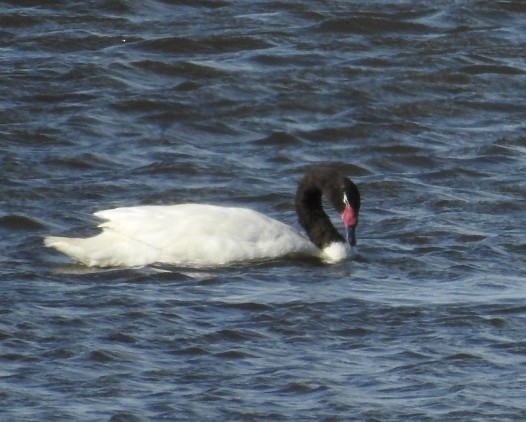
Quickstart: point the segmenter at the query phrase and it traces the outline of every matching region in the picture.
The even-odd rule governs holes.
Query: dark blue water
[[[525,225],[526,93],[526,5],[521,1],[220,1],[16,1],[0,4],[0,246],[0,420],[5,421],[172,421],[176,420],[339,421],[501,421],[525,419],[526,307]],[[205,270],[157,266],[135,269],[88,269],[41,245],[45,235],[90,235],[97,232],[93,211],[119,206],[198,202],[251,207],[298,228],[292,201],[297,182],[307,166],[331,163],[359,184],[363,199],[358,232],[359,256],[351,262],[330,266],[310,261],[283,261]]]

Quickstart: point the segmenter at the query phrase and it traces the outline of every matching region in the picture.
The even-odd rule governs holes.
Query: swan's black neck
[[[308,171],[298,185],[295,202],[296,206],[296,210],[300,223],[306,231],[310,239],[318,248],[323,249],[334,242],[345,242],[345,240],[336,229],[322,207],[322,194],[331,203],[337,212],[341,215],[345,207],[344,196],[346,197],[349,203],[354,209],[357,216],[360,206],[360,195],[358,189],[354,183],[334,169],[323,167],[317,167]]]

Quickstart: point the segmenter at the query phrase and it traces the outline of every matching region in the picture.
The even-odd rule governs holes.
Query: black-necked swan
[[[299,183],[295,200],[296,210],[300,223],[307,232],[308,238],[283,223],[250,209],[199,204],[184,204],[164,206],[139,206],[118,208],[96,212],[95,216],[105,220],[100,226],[103,230],[101,234],[88,238],[47,237],[44,241],[46,246],[55,248],[88,266],[108,267],[117,266],[141,266],[156,263],[201,267],[215,266],[248,261],[273,259],[290,255],[302,255],[315,256],[329,263],[339,262],[350,256],[351,247],[356,244],[355,234],[360,206],[360,193],[355,184],[332,168],[317,167],[308,171]],[[341,217],[345,227],[346,239],[339,234],[324,211],[322,204],[322,195],[332,204]]]

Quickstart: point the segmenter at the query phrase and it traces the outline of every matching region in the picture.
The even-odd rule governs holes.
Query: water
[[[526,309],[524,208],[526,155],[525,120],[526,66],[524,52],[526,7],[522,1],[239,1],[16,1],[0,5],[0,86],[1,198],[0,389],[2,421],[139,421],[208,420],[455,421],[520,420],[525,418]],[[359,257],[349,263],[327,266],[310,261],[286,261],[204,270],[156,266],[139,269],[89,270],[42,246],[42,237],[49,234],[88,235],[97,232],[91,212],[115,206],[202,202],[250,207],[297,226],[292,200],[296,184],[306,166],[331,163],[352,177],[362,190],[362,212],[358,231]]]

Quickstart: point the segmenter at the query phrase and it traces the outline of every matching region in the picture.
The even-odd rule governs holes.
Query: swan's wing
[[[199,208],[192,211],[182,204],[181,206],[142,206],[118,208],[96,212],[94,215],[104,221],[99,226],[105,231],[109,231],[119,233],[123,236],[133,239],[154,242],[164,242],[168,240],[176,238],[179,234],[183,235],[185,231],[188,231],[188,226],[194,226],[198,216]]]
[[[171,206],[144,206],[115,209],[97,212],[96,216],[105,220],[100,226],[105,232],[121,236],[124,243],[127,239],[137,247],[137,243],[150,250],[157,250],[159,255],[158,261],[194,264],[219,263],[265,258],[272,258],[294,253],[302,253],[315,254],[319,252],[308,239],[285,224],[250,209],[222,207],[198,204],[183,204]]]
[[[259,236],[271,236],[272,232],[264,231],[276,226],[273,222],[287,228],[287,226],[252,210],[240,208],[230,208],[199,204],[183,204],[171,206],[142,206],[112,209],[98,212],[93,215],[105,221],[99,225],[103,230],[118,233],[124,236],[145,241],[155,242],[159,246],[164,246],[168,243],[180,240],[191,241],[203,241],[210,238],[230,239],[249,242],[257,240]]]

